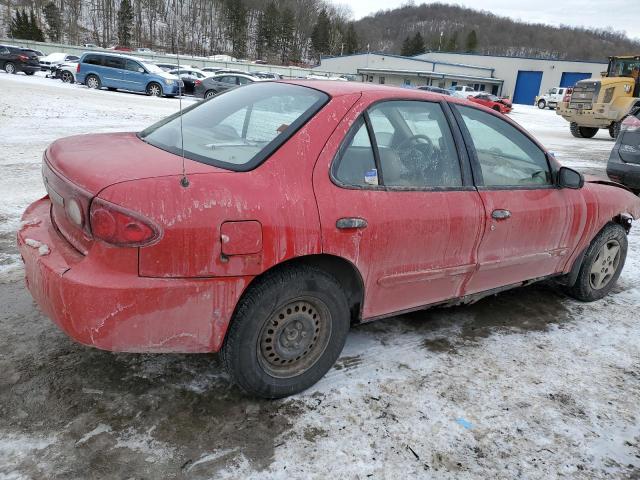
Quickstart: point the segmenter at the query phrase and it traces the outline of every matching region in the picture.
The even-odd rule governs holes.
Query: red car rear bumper
[[[30,205],[23,215],[23,225],[18,234],[18,246],[25,265],[26,285],[43,312],[48,316],[69,336],[80,343],[111,351],[144,352],[208,352],[220,350],[236,302],[251,277],[238,277],[203,279],[165,279],[140,277],[137,273],[137,261],[133,272],[112,267],[117,249],[98,244],[86,257],[79,253],[57,232],[50,218],[50,199],[46,197]]]

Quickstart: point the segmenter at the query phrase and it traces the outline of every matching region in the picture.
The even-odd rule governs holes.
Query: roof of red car
[[[364,92],[384,92],[392,96],[400,96],[409,94],[413,95],[418,93],[427,97],[440,98],[444,95],[438,93],[410,88],[397,87],[386,85],[374,84],[365,82],[326,80],[286,80],[285,83],[293,84],[310,87],[324,92],[333,97],[343,95]],[[447,96],[447,99],[458,100],[451,97]]]

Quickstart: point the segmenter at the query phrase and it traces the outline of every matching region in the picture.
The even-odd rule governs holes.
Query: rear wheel
[[[72,74],[71,73],[67,71],[63,71],[60,76],[61,79],[63,83],[72,83],[74,82],[74,78]]]
[[[212,97],[216,95],[217,91],[216,93],[214,90],[209,90],[205,92],[204,98],[207,99]]]
[[[573,136],[577,138],[590,138],[594,137],[597,133],[599,129],[594,127],[584,127],[580,126],[575,122],[570,122],[570,130]]]
[[[493,110],[500,113],[501,112],[500,107],[496,105],[497,106],[492,107]]]
[[[539,100],[537,104],[537,105],[539,109],[543,109],[546,108],[546,104],[545,100]]]
[[[614,223],[608,223],[593,240],[588,248],[581,265],[577,279],[574,285],[566,289],[569,295],[579,300],[588,302],[600,299],[607,295],[619,277],[625,262],[628,245],[626,233],[623,227]]]
[[[242,297],[230,325],[221,354],[226,369],[239,386],[250,394],[266,398],[278,398],[294,394],[304,390],[319,381],[333,365],[343,348],[350,324],[350,313],[343,289],[331,275],[319,269],[303,266],[293,266],[266,275]]]
[[[148,95],[157,97],[161,97],[162,95],[162,88],[159,84],[155,82],[151,82],[147,87],[146,92]]]
[[[11,62],[7,62],[4,67],[4,70],[9,74],[14,74],[16,73],[16,69],[14,64]]]
[[[99,78],[95,75],[88,75],[85,80],[85,84],[88,88],[95,89],[100,89],[101,87],[101,82]]]
[[[615,140],[618,136],[620,131],[621,126],[621,122],[612,122],[608,129],[611,138]]]

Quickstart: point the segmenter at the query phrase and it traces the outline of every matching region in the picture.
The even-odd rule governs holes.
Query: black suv
[[[607,165],[607,173],[610,179],[624,185],[638,195],[640,192],[640,106],[635,106],[621,124],[621,127]]]
[[[0,68],[5,70],[7,73],[14,74],[21,71],[27,75],[31,75],[40,70],[40,66],[38,56],[32,51],[18,47],[9,45],[0,45]]]

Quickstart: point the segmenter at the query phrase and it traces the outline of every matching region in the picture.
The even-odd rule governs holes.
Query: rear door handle
[[[354,217],[347,217],[343,218],[337,219],[336,226],[339,229],[361,229],[367,227],[367,222],[365,219]]]
[[[509,210],[503,209],[497,209],[493,211],[491,215],[493,219],[499,220],[503,220],[507,219],[511,217],[511,213]]]

